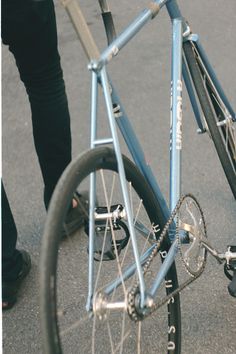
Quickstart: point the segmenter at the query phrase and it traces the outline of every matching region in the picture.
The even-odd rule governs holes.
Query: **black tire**
[[[223,113],[217,103],[213,89],[207,77],[205,69],[198,61],[195,55],[195,51],[194,44],[188,41],[183,44],[186,59],[199,100],[202,110],[206,120],[209,131],[213,141],[222,166],[231,189],[235,199],[236,199],[236,162],[235,151],[233,151],[231,143],[235,146],[235,139],[232,134],[226,143],[225,138],[226,134],[224,126],[218,127],[216,122],[223,120]],[[204,74],[205,76],[203,81]]]
[[[82,295],[77,288],[79,284],[78,279],[86,283],[87,274],[86,267],[88,237],[82,231],[61,244],[61,230],[65,216],[75,191],[83,184],[85,179],[94,171],[99,178],[98,171],[102,175],[114,171],[117,175],[117,164],[113,149],[102,147],[87,152],[72,162],[65,171],[56,188],[50,205],[42,243],[40,278],[41,326],[42,330],[44,350],[44,354],[69,353],[92,353],[87,345],[92,335],[89,331],[89,317],[84,328],[72,331],[77,325],[78,316],[81,316],[82,308],[81,302],[85,308],[85,300]],[[145,345],[145,352],[152,353],[180,353],[181,338],[180,305],[179,294],[174,299],[142,322],[142,335],[144,329],[148,332],[144,335]],[[132,200],[135,193],[142,200],[141,205],[144,209],[138,212],[138,218],[149,219],[150,224],[159,225],[161,230],[165,224],[165,220],[152,192],[144,178],[135,166],[127,157],[123,158],[127,182],[132,182]],[[175,264],[173,264],[166,278],[172,285],[171,289],[163,284],[163,293],[170,293],[178,287]],[[104,333],[102,337],[98,334],[98,353],[111,353],[111,349],[107,348],[107,341],[110,346],[110,337]],[[113,267],[116,267],[116,260],[105,262],[97,262],[97,269],[101,263],[105,273],[102,281],[113,272]],[[104,322],[96,320],[96,331],[105,330],[110,326],[109,333],[113,330],[111,323],[112,314],[108,312],[109,320],[105,321],[103,326],[99,324]],[[67,328],[63,327],[65,322],[67,327],[67,321],[71,322],[68,342],[63,342]],[[132,345],[136,342],[130,334],[124,345]],[[126,327],[139,326],[127,317]],[[118,324],[118,314],[115,314],[117,330],[112,335],[116,336],[120,331]],[[135,348],[123,348],[125,353],[135,353]],[[80,263],[76,275],[72,275],[76,263]],[[128,246],[121,253],[124,259],[129,250]],[[166,242],[162,251],[169,249],[169,242]],[[154,267],[156,262],[161,263],[160,257],[155,257]],[[114,290],[113,295],[118,297],[119,290]],[[140,235],[138,241],[147,244]],[[60,273],[62,273],[62,284],[59,284]],[[85,285],[81,285],[85,294],[87,292]],[[155,326],[160,320],[161,329]],[[162,319],[166,323],[167,327],[162,326]],[[76,247],[79,243],[79,257]],[[125,328],[125,333],[132,328]],[[79,341],[79,334],[82,338],[82,342]],[[101,196],[97,196],[98,204]],[[69,304],[63,305],[67,299]],[[132,278],[128,280],[130,286]],[[164,312],[164,316],[158,315]],[[85,324],[81,321],[81,326]],[[156,235],[160,234],[159,230]],[[165,334],[164,340],[163,330]],[[63,333],[62,337],[59,333]]]

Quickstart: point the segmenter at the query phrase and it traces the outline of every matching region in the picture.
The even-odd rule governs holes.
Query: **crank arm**
[[[213,257],[221,264],[226,261],[228,264],[230,260],[236,260],[236,252],[231,252],[229,248],[225,253],[219,253],[210,243],[207,238],[202,237],[201,242],[202,246],[206,248]]]

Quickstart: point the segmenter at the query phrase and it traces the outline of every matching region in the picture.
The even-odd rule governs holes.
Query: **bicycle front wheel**
[[[132,243],[130,239],[128,224],[124,217],[111,217],[112,212],[120,211],[120,215],[124,215],[124,205],[115,155],[112,149],[105,147],[101,147],[87,152],[70,164],[59,181],[53,196],[49,210],[42,244],[41,275],[41,308],[42,328],[44,343],[44,353],[110,353],[131,353],[161,353],[180,353],[180,303],[177,295],[151,315],[142,320],[136,322],[131,319],[127,312],[127,296],[129,289],[138,280],[136,269],[128,274],[130,268],[135,264]],[[165,221],[160,208],[144,178],[134,164],[125,157],[123,159],[138,249],[140,257],[152,246],[164,225]],[[64,223],[64,219],[75,191],[88,190],[91,172],[96,176],[96,205],[95,214],[99,216],[94,226],[95,236],[95,245],[94,260],[94,274],[92,283],[93,295],[92,308],[86,310],[88,287],[88,228],[76,232],[73,236],[61,243],[60,234]],[[178,287],[175,265],[173,263],[158,293],[158,297],[164,297]],[[157,255],[154,260],[152,270],[144,277],[147,285],[152,281],[162,263],[161,257]],[[168,251],[169,243],[165,242],[162,248],[162,252]],[[109,310],[105,304],[110,304]]]
[[[236,124],[230,117],[224,104],[206,69],[198,51],[195,44],[187,41],[183,46],[185,55],[192,78],[199,100],[206,122],[206,126],[213,141],[219,158],[229,184],[229,185],[236,200]]]

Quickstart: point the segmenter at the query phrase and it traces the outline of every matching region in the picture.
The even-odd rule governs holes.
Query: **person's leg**
[[[22,8],[22,1],[17,0],[3,0],[2,29],[3,42],[8,45],[15,58],[20,74],[21,79],[24,83],[28,94],[32,113],[33,132],[35,145],[45,185],[45,205],[47,207],[55,186],[61,174],[71,159],[71,143],[70,120],[68,105],[62,71],[57,46],[57,32],[53,1],[49,0],[38,1],[34,3],[33,1],[25,1]]]
[[[22,265],[22,257],[20,253],[16,248],[17,236],[17,231],[13,216],[11,211],[5,190],[3,184],[1,184],[2,221],[2,276],[3,280],[14,280],[21,269]]]
[[[13,306],[16,301],[17,293],[22,282],[28,273],[31,267],[31,263],[29,254],[25,251],[20,251],[16,249],[17,236],[17,232],[14,220],[9,204],[8,199],[3,185],[1,182],[1,191],[2,231],[2,309],[5,310],[9,309]]]
[[[71,143],[70,120],[66,93],[57,45],[57,34],[55,14],[53,0],[42,0],[38,1],[26,0],[2,0],[2,37],[3,43],[9,46],[9,50],[13,53],[22,80],[26,88],[31,106],[34,141],[44,181],[45,189],[44,198],[46,209],[56,184],[63,171],[71,160]],[[79,208],[76,217],[79,228],[84,217]],[[78,207],[78,203],[77,199],[73,199],[72,208]],[[67,226],[68,233],[71,228],[69,223]]]

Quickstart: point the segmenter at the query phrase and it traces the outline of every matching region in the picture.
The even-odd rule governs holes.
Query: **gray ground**
[[[33,266],[24,288],[14,309],[3,315],[3,352],[7,354],[20,353],[41,353],[41,340],[39,324],[39,309],[38,302],[39,286],[38,282],[40,247],[45,215],[42,199],[43,184],[33,144],[29,105],[12,58],[4,46],[2,56],[3,126],[3,176],[19,232],[19,247],[27,249],[32,257]],[[167,198],[169,173],[168,160],[169,123],[170,51],[170,24],[165,10],[160,17],[146,27],[110,66],[111,75],[123,102],[141,140],[147,157],[151,162],[154,171]],[[215,260],[209,257],[208,264],[202,277],[182,294],[183,353],[227,354],[236,352],[236,332],[235,321],[236,301],[227,294],[227,280],[223,274],[223,266],[218,266]],[[184,146],[186,150],[183,157],[183,192],[191,192],[197,196],[205,213],[209,237],[217,248],[223,251],[227,244],[235,243],[236,225],[236,206],[211,142],[207,136],[198,136],[189,103],[185,99],[184,108]],[[230,99],[235,107],[236,57],[236,4],[234,0],[207,0],[191,1],[179,0],[184,15],[192,25],[192,29],[198,33],[207,52]],[[73,155],[81,152],[89,146],[89,75],[86,68],[86,60],[68,17],[60,5],[56,2],[59,42],[71,112],[73,139]],[[112,0],[111,4],[118,30],[122,29],[124,25],[148,3],[140,0],[130,2],[123,0],[117,2]],[[101,50],[105,44],[97,3],[90,0],[80,0]]]

